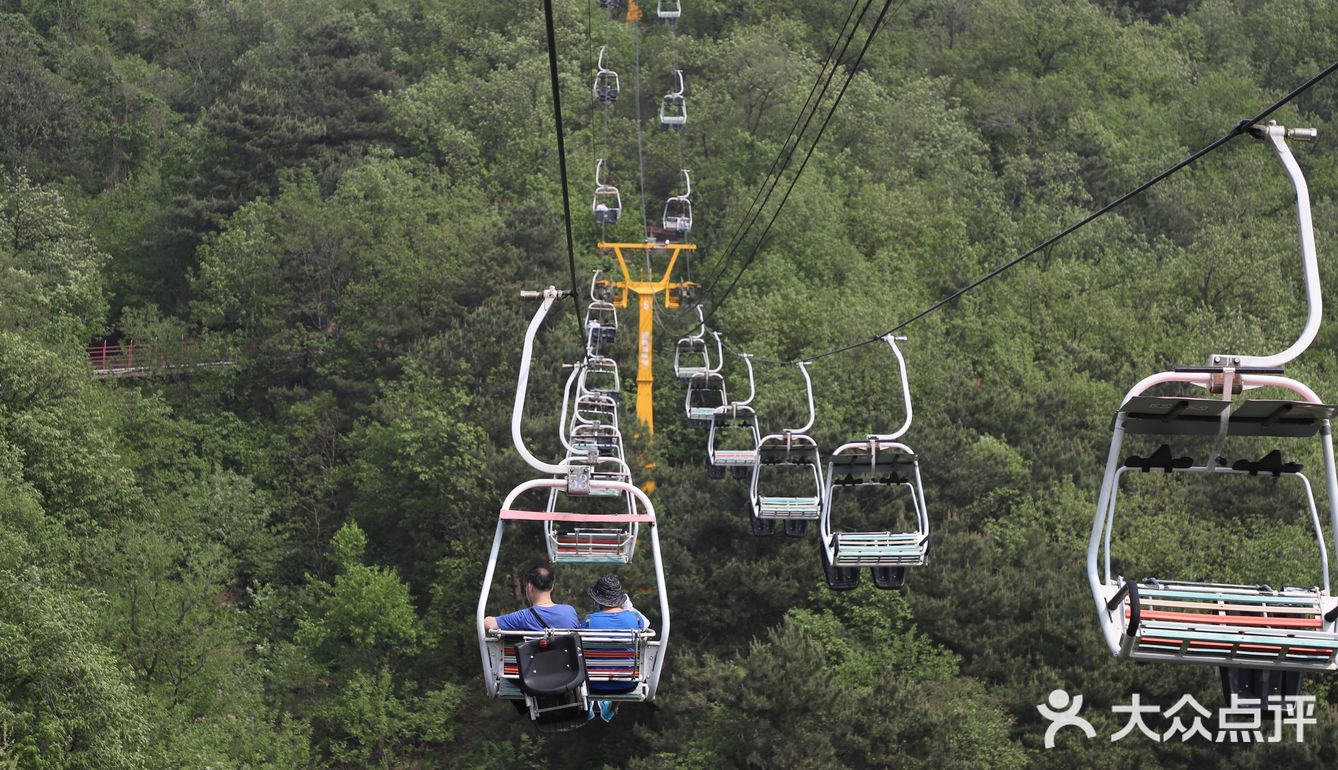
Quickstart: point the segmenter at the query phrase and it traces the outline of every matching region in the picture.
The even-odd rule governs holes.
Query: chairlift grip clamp
[[[542,291],[528,290],[522,290],[519,294],[521,299],[535,300],[552,299],[564,299],[572,293],[568,290],[558,290],[554,286],[550,286]]]
[[[1264,139],[1274,133],[1296,141],[1311,142],[1317,139],[1318,132],[1317,128],[1287,128],[1280,125],[1275,121],[1270,121],[1266,124],[1256,124],[1247,126],[1243,129],[1258,139]]]
[[[567,466],[566,489],[567,495],[582,496],[590,494],[590,483],[594,469],[592,465],[571,465]]]

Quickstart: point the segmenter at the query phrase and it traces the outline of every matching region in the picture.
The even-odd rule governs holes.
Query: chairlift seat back
[[[577,528],[565,531],[551,530],[549,538],[550,560],[555,563],[576,564],[626,564],[630,562],[635,551],[636,539],[635,524],[630,528]]]
[[[874,454],[865,452],[851,452],[832,455],[829,462],[829,477],[833,486],[853,486],[907,484],[913,480],[917,460],[915,455],[891,451]]]
[[[1126,414],[1125,429],[1130,434],[1214,435],[1219,431],[1221,415],[1231,406],[1225,400],[1187,397],[1162,397],[1134,396],[1120,410]],[[1315,436],[1323,420],[1332,419],[1338,407],[1291,400],[1251,399],[1243,402],[1228,418],[1228,436],[1270,436],[1303,438]]]
[[[552,635],[519,643],[516,650],[518,679],[518,686],[524,694],[536,697],[561,695],[580,688],[586,682],[586,670],[580,635],[572,633]]]

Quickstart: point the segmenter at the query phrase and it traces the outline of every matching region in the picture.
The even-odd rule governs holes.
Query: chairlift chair
[[[687,425],[691,427],[709,427],[717,410],[729,404],[723,376],[719,372],[711,371],[689,380],[684,400]]]
[[[597,269],[593,271],[590,289],[590,301],[587,306],[585,318],[586,342],[587,351],[593,354],[614,343],[618,326],[616,306],[607,300],[607,287],[598,280],[602,270]]]
[[[713,332],[716,341],[717,353],[715,366],[690,378],[685,394],[685,411],[687,424],[692,427],[708,427],[716,410],[727,405],[729,401],[727,395],[723,376],[720,372],[723,366],[723,345],[719,332]]]
[[[730,469],[737,479],[748,478],[756,456],[756,449],[760,439],[760,434],[756,412],[750,405],[755,395],[755,381],[750,355],[744,353],[742,357],[748,370],[749,382],[749,396],[744,400],[731,402],[713,413],[710,421],[707,445],[708,452],[707,463],[709,476],[716,479],[723,478],[726,468]]]
[[[585,325],[587,340],[587,350],[594,353],[615,342],[618,326],[616,306],[609,302],[597,300],[593,300],[587,306]]]
[[[618,405],[616,400],[606,395],[587,393],[578,393],[575,398],[572,418],[569,424],[569,433],[573,433],[578,426],[587,425],[618,427]]]
[[[691,192],[690,178],[688,170],[682,169],[685,186],[685,191],[682,195],[672,196],[666,200],[662,219],[664,230],[677,237],[684,236],[690,232],[693,224],[692,209],[690,198]]]
[[[603,414],[600,420],[576,419],[574,415],[572,420],[568,422],[569,405],[574,408],[573,396],[580,367],[575,367],[568,379],[565,390],[561,416],[559,422],[559,436],[569,458],[580,456],[590,458],[607,457],[624,458],[622,437],[615,420],[607,420]],[[591,459],[585,464],[594,464],[595,460]]]
[[[604,59],[607,52],[607,44],[601,48],[598,58],[597,72],[592,89],[594,96],[597,100],[606,104],[616,102],[619,94],[620,86],[618,74],[605,66]]]
[[[824,570],[829,587],[845,591],[858,585],[860,568],[870,567],[876,587],[887,589],[899,588],[904,585],[907,567],[925,565],[929,546],[929,522],[917,457],[911,449],[898,441],[909,429],[913,416],[905,361],[894,336],[884,337],[897,360],[902,388],[905,418],[900,428],[891,434],[875,435],[837,447],[829,458],[820,519],[820,535]],[[915,523],[913,529],[896,531],[846,531],[834,529],[832,520],[837,491],[863,487],[904,487],[908,492]]]
[[[705,338],[705,327],[703,310],[699,304],[696,309],[701,325],[697,333],[679,339],[676,344],[674,360],[674,373],[680,383],[686,384],[696,377],[708,374],[711,370],[711,361]]]
[[[613,359],[596,355],[588,355],[581,368],[577,383],[577,395],[605,396],[617,403],[621,397],[621,384],[617,362]]]
[[[824,488],[820,454],[816,441],[806,434],[814,423],[815,415],[811,381],[807,368],[808,362],[800,362],[798,366],[805,382],[809,419],[802,427],[764,436],[758,442],[752,469],[750,489],[750,516],[754,535],[770,535],[774,533],[776,520],[785,521],[785,534],[800,538],[805,533],[808,521],[820,519],[821,501]],[[786,475],[796,475],[802,485],[807,480],[812,482],[813,495],[786,495],[764,494],[761,481],[763,467],[794,469],[786,471]]]
[[[500,512],[476,613],[476,627],[488,696],[524,702],[532,721],[542,729],[545,724],[569,728],[585,722],[590,698],[635,702],[655,700],[669,639],[670,617],[654,507],[641,490],[627,483],[591,481],[591,489],[606,484],[635,500],[633,513],[607,515],[527,510],[515,506],[518,497],[529,490],[560,490],[559,500],[568,497],[569,481],[566,477],[526,481],[509,493]],[[485,631],[483,622],[507,523],[542,522],[547,530],[562,526],[570,535],[559,542],[574,544],[575,549],[597,554],[602,542],[596,531],[611,527],[644,526],[648,531],[660,605],[659,630],[549,629],[542,631]],[[584,680],[574,674],[551,691],[536,692],[533,687],[524,687],[521,665],[526,643],[547,639],[551,645],[570,635],[579,641],[579,649],[569,654],[585,668]],[[597,682],[627,685],[628,691],[619,693],[589,693],[588,684]],[[591,559],[582,563],[626,563],[619,559]],[[562,558],[566,564],[579,558]]]
[[[614,225],[619,221],[621,210],[621,200],[619,190],[616,186],[609,184],[603,179],[602,170],[603,158],[597,160],[597,166],[595,174],[595,188],[592,200],[592,208],[596,223],[602,225]]]
[[[556,477],[527,480],[510,491],[500,510],[476,612],[476,631],[488,696],[523,701],[532,721],[541,729],[570,729],[585,723],[590,696],[588,682],[604,682],[627,686],[626,693],[599,693],[599,698],[622,701],[649,701],[655,698],[667,650],[670,627],[670,615],[654,506],[644,492],[630,483],[600,479],[591,465],[541,462],[526,448],[520,428],[535,335],[561,292],[551,287],[541,294],[543,302],[526,331],[511,424],[513,441],[521,457],[538,472]],[[542,522],[546,528],[590,526],[644,527],[648,530],[661,614],[658,635],[655,630],[549,629],[541,631],[489,631],[483,626],[504,534],[509,523]],[[576,513],[555,510],[556,502],[539,511],[516,507],[519,497],[530,491],[558,491],[557,499],[576,498],[589,493],[612,491],[631,500],[628,511],[614,514]]]
[[[582,426],[611,428],[616,431],[618,424],[618,400],[607,393],[585,391],[576,386],[584,373],[587,364],[583,362],[573,366],[573,372],[569,376],[565,390],[560,424],[566,424],[566,435],[576,435]],[[569,410],[571,414],[570,420],[566,419]]]
[[[657,0],[657,17],[661,20],[669,21],[678,19],[681,15],[682,10],[681,5],[681,0]]]
[[[686,111],[683,74],[681,70],[675,70],[675,75],[677,87],[664,96],[660,105],[659,115],[662,126],[668,128],[681,129],[686,123]]]
[[[1307,185],[1284,139],[1313,140],[1313,129],[1288,130],[1274,123],[1249,129],[1252,134],[1269,142],[1291,181],[1296,194],[1308,318],[1298,340],[1284,352],[1268,356],[1213,354],[1207,367],[1187,367],[1146,377],[1128,392],[1114,419],[1113,435],[1087,550],[1088,579],[1106,644],[1115,656],[1137,660],[1219,666],[1225,693],[1251,695],[1266,674],[1295,692],[1302,672],[1338,670],[1338,600],[1331,596],[1327,544],[1313,491],[1300,463],[1285,462],[1280,450],[1228,462],[1226,446],[1236,437],[1319,438],[1334,547],[1338,547],[1338,485],[1329,425],[1336,407],[1324,404],[1308,386],[1283,375],[1281,367],[1306,350],[1318,331],[1322,310]],[[1155,471],[1178,477],[1255,476],[1300,484],[1316,538],[1321,585],[1313,587],[1272,586],[1120,575],[1111,569],[1111,543],[1121,481],[1130,473]],[[1121,452],[1125,434],[1208,438],[1212,444],[1203,461],[1174,456],[1169,444],[1122,459]],[[1219,395],[1215,399],[1148,394],[1153,387],[1169,383],[1186,383]],[[1296,400],[1246,399],[1236,407],[1231,396],[1262,387],[1281,388],[1300,397]],[[1266,672],[1285,672],[1281,679]]]
[[[547,513],[581,508],[580,499],[606,500],[619,510],[615,513],[584,512],[582,519],[571,522],[552,520],[545,522],[545,539],[549,561],[555,564],[628,564],[635,555],[639,521],[622,521],[619,516],[637,514],[635,498],[619,488],[592,483],[588,491],[576,496],[569,496],[563,489],[551,488],[545,509]],[[590,481],[630,483],[630,473],[625,462],[616,458],[600,458],[589,476]]]

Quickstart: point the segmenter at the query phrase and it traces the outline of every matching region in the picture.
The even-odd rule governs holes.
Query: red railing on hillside
[[[131,342],[119,343],[105,342],[85,348],[93,375],[101,377],[140,376],[179,369],[202,368],[232,365],[232,361],[212,360],[210,355],[201,351],[197,340],[182,337],[177,344],[159,344],[149,345]]]

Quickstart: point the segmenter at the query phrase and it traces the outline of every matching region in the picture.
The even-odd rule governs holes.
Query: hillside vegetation
[[[657,434],[634,448],[652,461],[674,627],[659,700],[567,736],[540,736],[506,704],[483,697],[474,609],[502,495],[529,475],[508,434],[520,344],[533,308],[517,291],[569,284],[542,6],[402,0],[8,0],[0,3],[0,768],[1011,768],[1323,766],[1338,760],[1338,679],[1307,680],[1320,705],[1305,742],[1225,747],[1202,741],[1109,740],[1132,693],[1167,709],[1187,692],[1212,709],[1222,702],[1215,669],[1117,662],[1101,642],[1083,565],[1114,410],[1137,379],[1217,352],[1270,353],[1291,344],[1304,319],[1293,193],[1269,149],[1244,136],[1035,258],[904,331],[916,420],[906,439],[920,454],[934,534],[931,564],[913,571],[904,593],[826,588],[815,538],[752,537],[743,482],[706,480],[703,432],[682,425],[682,392],[671,376],[673,337],[691,327],[690,310],[667,311],[657,324]],[[1199,148],[1338,58],[1338,4],[1317,0],[904,0],[878,35],[774,229],[714,320],[735,348],[785,360],[884,330]],[[696,279],[712,275],[801,108],[847,10],[818,0],[686,0],[678,29],[641,28],[642,111],[651,121],[675,63],[685,72],[690,120],[681,136],[648,130],[645,146],[649,214],[692,169]],[[1116,528],[1115,558],[1124,574],[1311,585],[1321,580],[1308,514],[1291,488],[1271,481],[1207,488],[1142,480]],[[579,281],[607,262],[588,208],[595,158],[606,157],[622,187],[627,214],[607,235],[639,240],[631,30],[592,2],[555,2]],[[1337,400],[1338,81],[1322,83],[1274,116],[1283,124],[1319,128],[1319,142],[1294,146],[1310,182],[1327,310],[1318,340],[1288,373]],[[814,363],[818,442],[825,448],[901,423],[900,386],[886,346],[870,346]],[[564,369],[582,351],[568,302],[540,334],[525,426],[537,455],[555,458]],[[92,379],[83,346],[107,339],[170,347],[184,339],[235,365],[167,377]],[[759,365],[757,406],[764,428],[782,428],[801,414],[801,382],[794,368]],[[1049,751],[1037,706],[1057,687],[1084,696],[1097,740],[1067,729]],[[519,607],[514,578],[544,553],[536,537],[508,541],[490,611]],[[589,102],[595,51],[607,43],[626,94],[606,120]],[[584,609],[594,567],[560,572],[557,598]],[[644,557],[618,574],[650,608],[654,575]],[[630,403],[634,364],[630,331],[617,346]],[[1309,442],[1288,454],[1317,470],[1320,457]],[[724,370],[732,389],[745,387],[739,360]]]

